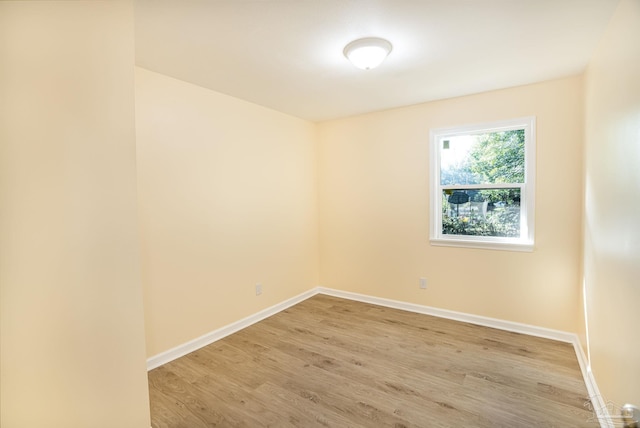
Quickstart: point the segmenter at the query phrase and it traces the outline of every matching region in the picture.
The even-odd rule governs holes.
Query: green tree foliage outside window
[[[470,147],[462,155],[458,155],[441,168],[441,182],[444,186],[449,185],[481,185],[476,189],[462,191],[468,194],[469,201],[460,213],[460,205],[455,205],[456,211],[451,210],[452,205],[448,201],[454,190],[444,188],[443,193],[443,203],[442,232],[446,234],[484,236],[518,237],[520,232],[520,188],[514,187],[499,189],[482,189],[481,184],[523,184],[525,179],[525,134],[523,129],[474,135]],[[488,209],[486,213],[472,210],[473,202],[480,203],[486,201]],[[463,144],[462,140],[458,141],[454,138],[444,144]],[[465,136],[465,142],[469,145],[469,136]]]
[[[524,130],[515,130],[479,135],[469,154],[470,160],[470,170],[481,178],[481,183],[524,183],[525,165],[525,139]]]

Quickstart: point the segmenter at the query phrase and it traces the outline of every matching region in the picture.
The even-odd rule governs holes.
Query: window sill
[[[438,246],[485,249],[506,251],[527,252],[533,252],[534,248],[534,244],[530,242],[522,242],[486,241],[480,241],[454,237],[450,237],[445,239],[441,238],[431,238],[430,241],[431,245]]]

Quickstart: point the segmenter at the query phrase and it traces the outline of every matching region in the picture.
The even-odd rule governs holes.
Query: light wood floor
[[[588,396],[573,348],[568,344],[321,295],[317,295],[289,309],[204,348],[149,372],[152,424],[154,428],[247,427],[598,427],[586,405]]]

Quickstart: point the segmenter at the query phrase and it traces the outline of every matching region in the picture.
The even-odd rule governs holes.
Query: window
[[[431,244],[438,245],[472,247],[507,250],[532,251],[534,238],[535,152],[535,117],[462,127],[431,130]]]

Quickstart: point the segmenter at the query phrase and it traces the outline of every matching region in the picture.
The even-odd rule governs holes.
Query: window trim
[[[536,116],[530,116],[514,119],[430,130],[430,189],[430,245],[456,247],[479,248],[499,250],[532,252],[534,248],[535,216],[536,133]],[[439,142],[443,139],[463,135],[506,131],[524,128],[525,138],[525,178],[522,184],[520,209],[521,219],[521,236],[517,238],[494,237],[463,235],[446,235],[442,233],[442,189],[455,187],[469,188],[469,185],[449,186],[441,186],[440,181],[440,146]],[[474,189],[480,186],[492,188],[492,184],[471,185]]]

